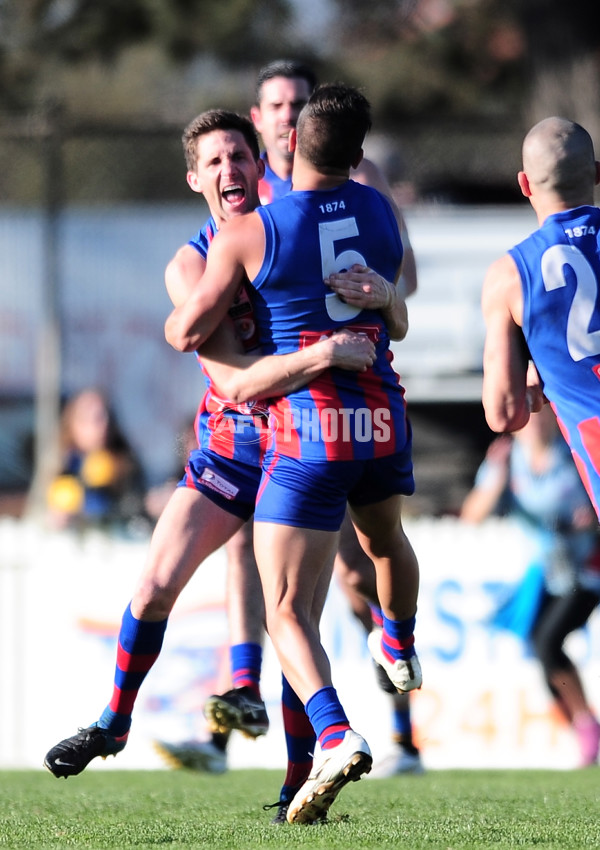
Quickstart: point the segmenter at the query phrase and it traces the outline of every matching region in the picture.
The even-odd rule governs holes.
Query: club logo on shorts
[[[218,474],[209,468],[205,467],[200,477],[200,479],[206,487],[218,493],[225,498],[229,500],[235,499],[239,492],[239,488],[235,486]]]

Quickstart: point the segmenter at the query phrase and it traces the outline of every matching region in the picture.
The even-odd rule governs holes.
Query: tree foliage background
[[[547,114],[564,114],[586,125],[600,146],[600,33],[597,0],[567,4],[562,0],[369,0],[229,0],[0,0],[0,105],[3,141],[0,145],[0,190],[5,198],[32,200],[39,194],[41,174],[35,166],[36,151],[16,142],[27,136],[43,135],[49,104],[59,105],[67,163],[67,196],[74,199],[187,197],[183,183],[174,187],[173,166],[183,169],[178,132],[197,112],[214,105],[247,111],[252,99],[256,72],[267,60],[290,55],[312,63],[321,79],[342,79],[362,86],[373,103],[376,134],[387,139],[382,153],[394,179],[412,183],[418,197],[429,194],[452,197],[452,185],[504,186],[515,171],[523,131]],[[126,140],[135,130],[137,143]]]

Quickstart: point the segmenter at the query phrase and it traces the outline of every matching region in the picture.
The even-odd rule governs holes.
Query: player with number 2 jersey
[[[484,356],[483,403],[489,427],[497,431],[517,431],[526,424],[531,410],[539,410],[545,396],[552,406],[592,503],[600,517],[600,210],[594,204],[594,186],[600,182],[600,163],[596,161],[590,135],[582,126],[564,118],[552,117],[540,121],[528,132],[523,143],[523,170],[517,174],[521,193],[528,198],[538,218],[539,228],[489,267],[484,283],[481,301],[486,325]],[[530,356],[539,376],[533,377],[528,361]]]
[[[600,502],[600,312],[598,289],[600,278],[600,210],[590,205],[550,215],[536,232],[509,251],[516,264],[521,277],[523,293],[523,331],[544,386],[544,393],[553,405],[563,434],[570,446],[581,477],[597,509]],[[594,415],[590,416],[591,404],[596,399]]]

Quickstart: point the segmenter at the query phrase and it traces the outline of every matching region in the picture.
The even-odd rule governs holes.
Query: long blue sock
[[[230,646],[230,658],[233,688],[250,687],[260,698],[260,682],[262,663],[262,646],[256,643],[247,642]]]
[[[132,615],[129,604],[124,613],[119,634],[113,692],[111,700],[98,721],[98,726],[106,729],[115,737],[123,737],[129,732],[134,704],[143,681],[160,653],[167,624],[167,619],[157,622],[139,620]]]
[[[412,740],[412,726],[410,704],[406,699],[406,706],[400,707],[395,705],[392,715],[392,736],[394,740]]]
[[[384,614],[383,621],[382,650],[388,659],[392,662],[398,659],[407,660],[415,655],[414,640],[415,617],[398,621],[388,619]]]
[[[369,603],[369,607],[371,612],[371,616],[374,627],[383,628],[383,612],[381,608],[373,603]]]
[[[288,758],[287,770],[280,796],[280,800],[287,801],[291,800],[298,789],[308,777],[312,766],[316,737],[315,732],[307,715],[302,702],[284,676],[282,676],[282,704],[283,720]]]
[[[317,691],[306,703],[305,710],[315,731],[317,738],[322,749],[328,749],[336,746],[341,743],[345,734],[350,728],[349,722],[338,698],[335,688],[328,686]]]

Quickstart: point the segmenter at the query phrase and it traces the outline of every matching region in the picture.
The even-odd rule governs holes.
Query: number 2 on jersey
[[[590,331],[589,327],[593,316],[597,297],[598,283],[592,267],[583,253],[576,247],[571,245],[557,244],[547,249],[541,258],[541,270],[545,289],[549,292],[566,286],[565,269],[566,264],[571,268],[576,280],[575,294],[569,312],[567,323],[567,347],[573,360],[578,361],[588,356],[600,354],[600,330]]]

